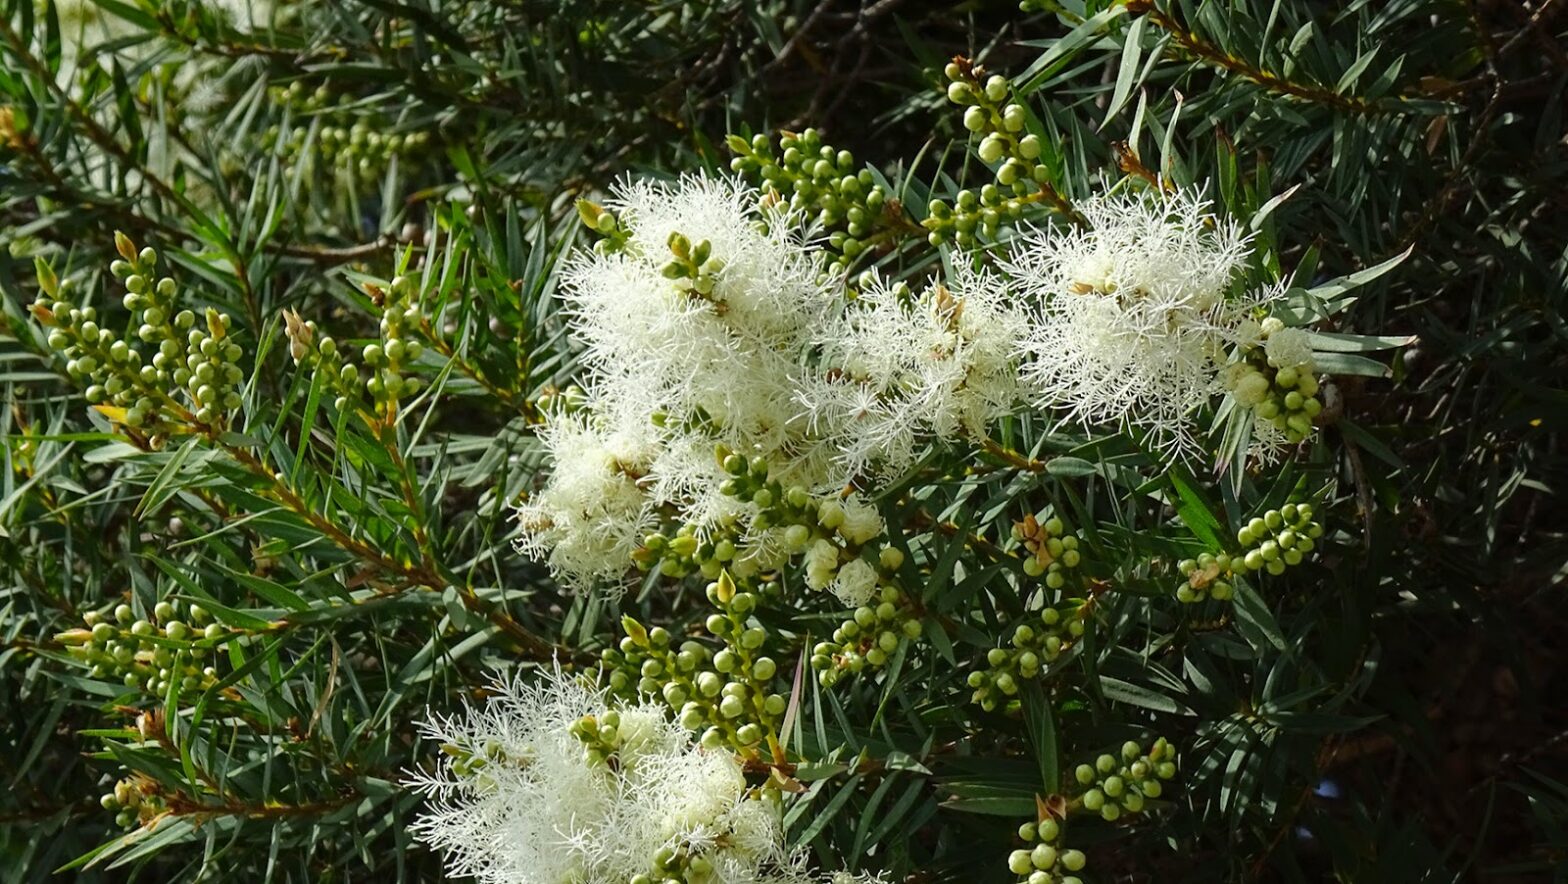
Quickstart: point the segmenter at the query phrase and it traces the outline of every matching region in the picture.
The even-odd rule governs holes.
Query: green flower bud
[[[1011,872],[1018,875],[1025,875],[1033,870],[1030,852],[1025,850],[1016,850],[1009,853],[1008,867]]]

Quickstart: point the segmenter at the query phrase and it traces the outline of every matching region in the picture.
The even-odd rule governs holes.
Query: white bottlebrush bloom
[[[1183,190],[1172,193],[1103,195],[1078,206],[1087,223],[1084,228],[1027,233],[1002,266],[1016,289],[1039,304],[1038,316],[1022,344],[1026,359],[1023,374],[1041,406],[1060,410],[1066,419],[1087,424],[1141,428],[1159,448],[1191,451],[1196,445],[1191,413],[1218,392],[1217,374],[1225,359],[1225,348],[1257,300],[1230,298],[1229,289],[1247,259],[1249,238],[1235,223],[1216,217],[1198,192]]]
[[[516,511],[521,533],[517,542],[519,550],[549,565],[553,574],[570,585],[581,587],[625,572],[631,562],[630,555],[652,524],[653,502],[647,491],[648,472],[660,451],[652,423],[632,413],[593,414],[580,412],[554,416],[539,435],[553,462],[553,471],[545,487],[522,502]]]
[[[606,254],[582,253],[563,274],[563,295],[599,398],[654,401],[676,421],[699,421],[715,436],[736,442],[735,447],[772,449],[787,444],[795,414],[791,377],[809,334],[836,299],[832,288],[788,218],[759,212],[757,193],[733,180],[693,176],[674,182],[640,182],[619,188],[610,203],[627,235],[624,247]],[[670,242],[676,233],[695,246],[706,242],[711,291],[700,292],[686,278],[666,278],[664,271],[674,256]]]
[[[963,271],[945,285],[937,282],[916,297],[907,286],[874,280],[816,336],[822,359],[816,376],[801,384],[800,398],[814,430],[836,453],[842,479],[865,471],[892,476],[910,467],[925,442],[984,437],[987,424],[1010,410],[1018,396],[1016,345],[1026,327],[1026,317],[1009,299],[999,281],[988,274]]]
[[[835,596],[847,607],[856,608],[867,603],[873,596],[877,587],[877,574],[873,567],[861,559],[855,559],[840,567],[836,578],[830,587]]]
[[[724,477],[714,457],[715,444],[767,458],[781,481],[816,488],[825,480],[825,459],[807,443],[796,403],[794,380],[812,333],[837,300],[836,280],[826,277],[791,217],[759,208],[759,194],[733,179],[692,176],[673,182],[638,182],[619,187],[609,202],[625,241],[613,251],[580,253],[564,270],[562,292],[576,339],[585,346],[591,398],[604,410],[658,416],[661,443],[646,472],[645,487],[656,504],[703,528],[745,517],[741,507],[718,491]],[[680,249],[701,272],[666,275]]]
[[[442,743],[446,754],[436,771],[412,776],[412,786],[431,797],[431,808],[414,826],[415,835],[445,853],[450,873],[486,884],[619,884],[653,871],[654,857],[671,852],[708,864],[711,884],[798,884],[805,879],[799,860],[784,849],[777,805],[753,794],[734,755],[705,751],[653,705],[612,706],[604,694],[558,672],[533,683],[520,679],[495,684],[491,701],[458,717],[438,718],[424,726],[425,735]],[[572,728],[587,715],[596,725],[616,720],[613,760],[592,757]]]

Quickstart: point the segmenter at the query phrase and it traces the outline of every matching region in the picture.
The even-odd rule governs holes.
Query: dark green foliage
[[[535,430],[545,401],[569,394],[577,357],[553,294],[564,255],[587,239],[572,205],[624,174],[729,168],[724,136],[813,127],[864,164],[901,209],[853,265],[918,275],[953,257],[927,245],[927,204],[992,180],[972,149],[942,69],[958,53],[1012,79],[1051,192],[1023,216],[1040,224],[1120,175],[1203,184],[1222,207],[1257,224],[1258,276],[1292,275],[1299,289],[1365,273],[1324,328],[1388,337],[1391,377],[1356,352],[1339,354],[1320,443],[1280,472],[1160,473],[1131,440],[1066,437],[1025,416],[997,428],[998,448],[957,454],[970,469],[912,475],[880,497],[885,518],[919,539],[904,568],[921,610],[953,624],[887,660],[886,676],[821,688],[805,669],[789,737],[805,794],[789,808],[790,835],[826,867],[886,870],[914,881],[1014,881],[1005,864],[1038,800],[1075,790],[1073,769],[1130,741],[1171,740],[1182,762],[1160,805],[1131,822],[1074,824],[1090,880],[1533,881],[1568,877],[1564,516],[1568,284],[1567,12],[1557,2],[1082,2],[1012,4],[795,2],[292,2],[234,17],[189,1],[82,4],[89,19],[113,23],[81,43],[55,1],[9,0],[0,9],[0,413],[0,882],[83,881],[439,881],[441,862],[407,833],[421,802],[400,781],[438,751],[415,736],[419,719],[477,697],[489,674],[547,662],[589,667],[620,637],[622,613],[682,635],[710,613],[699,580],[664,582],[617,600],[572,595],[511,548],[510,504],[544,480]],[[133,433],[88,405],[34,315],[37,257],[122,328],[115,231],[155,249],[189,309],[227,312],[244,353],[241,419]],[[1025,687],[1015,716],[969,704],[968,672],[1024,619],[1013,525],[1046,510],[1067,514],[1085,549],[1085,586],[1098,626]],[[235,636],[204,647],[217,679],[194,690],[126,688],[83,667],[64,636],[124,603],[149,621],[162,600],[200,606]],[[1329,531],[1318,556],[1281,576],[1236,581],[1234,603],[1176,606],[1177,561],[1224,549],[1258,512],[1310,497]],[[341,409],[329,373],[296,369],[283,311],[295,311],[359,361],[400,275],[420,292],[422,319],[400,332],[424,348],[405,370],[422,389]],[[164,801],[159,825],[120,827],[99,798],[128,776]],[[817,639],[788,637],[804,665]],[[842,611],[813,613],[830,634]]]

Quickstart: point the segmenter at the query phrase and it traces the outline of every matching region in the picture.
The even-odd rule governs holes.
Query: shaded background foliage
[[[1170,811],[1132,826],[1085,830],[1099,880],[1558,880],[1568,875],[1568,719],[1563,652],[1565,358],[1564,87],[1568,80],[1568,15],[1559,2],[1240,2],[1025,5],[923,2],[331,2],[228,9],[183,0],[79,6],[9,0],[0,19],[0,361],[6,470],[0,476],[0,779],[0,882],[35,881],[122,834],[96,798],[128,769],[192,789],[165,824],[76,875],[84,880],[438,880],[440,863],[405,833],[418,802],[398,785],[401,771],[429,760],[411,722],[474,694],[488,670],[552,655],[585,661],[612,636],[620,608],[666,623],[688,600],[658,592],[600,601],[568,596],[508,547],[507,503],[538,481],[537,401],[570,376],[574,357],[551,299],[556,262],[577,239],[570,203],[628,172],[669,173],[727,164],[723,133],[814,126],[901,185],[910,210],[986,171],[961,151],[964,132],[940,94],[942,64],[960,52],[1012,77],[1049,134],[1073,197],[1158,155],[1178,180],[1206,181],[1224,205],[1252,207],[1294,188],[1267,221],[1268,260],[1309,280],[1355,272],[1410,249],[1410,258],[1335,319],[1346,330],[1418,337],[1395,357],[1393,378],[1339,383],[1343,415],[1311,480],[1333,489],[1344,541],[1270,597],[1264,640],[1236,639],[1239,624],[1182,622],[1146,636],[1144,600],[1119,596],[1107,618],[1124,641],[1100,662],[1125,685],[1116,716],[1101,697],[1072,698],[1059,714],[1065,758],[1148,725],[1183,748],[1183,773]],[[159,248],[198,300],[234,315],[248,373],[245,435],[150,452],[111,439],[27,317],[38,255],[117,311],[108,265],[117,228]],[[824,779],[791,820],[826,865],[852,846],[883,844],[872,866],[920,868],[916,881],[1002,880],[1015,803],[1034,765],[1013,724],[965,709],[943,711],[939,661],[906,671],[881,729],[850,735],[816,721],[815,740],[948,758],[935,778],[892,765]],[[144,747],[130,738],[143,710],[72,664],[55,637],[91,610],[130,600],[144,610],[168,594],[211,600],[261,624],[232,667],[243,674],[203,721]],[[279,311],[294,308],[346,341],[373,338],[376,313],[362,282],[392,277],[409,253],[426,288],[427,392],[411,418],[384,432],[320,417],[310,382],[286,358]],[[941,490],[939,516],[979,502],[1067,501],[1094,512],[1089,479]],[[1170,548],[1120,535],[1105,543],[1122,551]],[[367,134],[404,137],[402,147],[376,156]],[[69,33],[84,20],[104,23],[79,50]],[[360,149],[330,143],[361,125]],[[974,531],[1006,526],[991,510]]]

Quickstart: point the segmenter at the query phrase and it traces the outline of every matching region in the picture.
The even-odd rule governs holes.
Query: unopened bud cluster
[[[571,725],[570,732],[584,745],[584,761],[590,766],[601,766],[607,764],[620,748],[623,738],[620,730],[621,716],[618,710],[610,709],[598,714],[586,714]]]
[[[1177,771],[1174,748],[1163,738],[1158,738],[1146,754],[1138,742],[1128,741],[1121,748],[1120,756],[1101,754],[1093,764],[1080,764],[1075,771],[1075,778],[1081,786],[1087,787],[1077,801],[1084,811],[1097,814],[1106,821],[1114,821],[1126,813],[1131,814],[1143,811],[1147,800],[1157,799],[1164,793],[1161,781],[1173,779]]]
[[[1023,521],[1014,524],[1012,534],[1023,545],[1028,554],[1023,561],[1023,572],[1032,577],[1043,577],[1048,589],[1058,590],[1068,586],[1071,580],[1075,589],[1082,577],[1076,572],[1081,560],[1078,536],[1070,532],[1059,517],[1051,517],[1041,524],[1033,514],[1028,514]]]
[[[733,525],[701,532],[692,524],[683,524],[672,535],[660,532],[649,533],[631,557],[640,570],[656,570],[665,577],[682,578],[698,572],[711,581],[728,568],[733,576],[747,579],[759,570],[755,560],[737,561],[739,532]],[[758,511],[753,523],[760,529],[773,524],[794,524],[807,515],[810,502],[804,488],[792,488],[787,492],[776,482],[768,481],[769,464],[761,456],[748,459],[720,445],[715,455],[730,477],[721,486],[722,494],[757,503]],[[664,417],[655,415],[656,423]]]
[[[365,370],[348,360],[337,341],[322,332],[315,322],[303,320],[294,312],[285,310],[285,332],[289,341],[290,353],[298,366],[314,370],[336,394],[335,405],[340,411],[358,400],[362,391],[370,396],[377,413],[394,413],[398,399],[417,394],[423,386],[420,378],[406,374],[406,369],[423,355],[424,345],[417,337],[425,318],[418,303],[418,283],[409,276],[396,276],[387,288],[369,287],[369,291],[382,307],[379,339],[365,345],[359,355]]]
[[[119,419],[129,427],[148,427],[160,432],[193,421],[212,427],[224,427],[242,402],[238,389],[245,374],[238,364],[243,349],[229,337],[230,317],[209,307],[201,317],[179,306],[179,287],[172,277],[155,278],[158,253],[150,247],[138,250],[126,235],[116,233],[116,245],[120,256],[109,269],[127,288],[122,304],[131,314],[123,337],[102,326],[97,308],[74,304],[71,280],[60,281],[46,264],[38,263],[40,294],[33,307],[33,314],[49,330],[47,344],[67,358],[67,374],[86,384],[85,395],[89,402],[121,409]]]
[[[1253,519],[1238,531],[1237,540],[1242,549],[1242,553],[1232,557],[1232,566],[1238,560],[1247,571],[1266,571],[1273,575],[1282,574],[1288,567],[1300,564],[1304,556],[1315,548],[1315,541],[1323,535],[1324,527],[1311,519],[1314,512],[1312,505],[1288,503],[1278,509],[1272,509]]]
[[[1060,847],[1062,827],[1056,819],[1048,818],[1038,822],[1025,823],[1018,829],[1018,836],[1028,846],[1011,852],[1007,862],[1009,870],[1020,877],[1020,884],[1082,884],[1082,880],[1075,875],[1087,865],[1087,857],[1081,850]]]
[[[1276,576],[1284,573],[1287,568],[1300,564],[1315,547],[1324,530],[1322,525],[1312,520],[1314,510],[1310,504],[1288,503],[1277,509],[1271,509],[1252,519],[1237,532],[1238,552],[1202,553],[1197,558],[1178,561],[1177,569],[1184,579],[1175,592],[1179,602],[1196,603],[1209,599],[1224,601],[1234,597],[1234,577],[1251,572],[1265,571]]]
[[[416,395],[423,385],[419,377],[405,375],[406,368],[419,358],[424,346],[414,335],[425,319],[418,302],[419,288],[417,281],[411,277],[401,275],[393,278],[388,288],[383,293],[382,316],[379,326],[382,342],[365,345],[361,353],[362,361],[370,372],[365,389],[376,403],[379,411],[388,413],[395,411],[398,398]]]
[[[972,690],[971,700],[987,711],[993,711],[1007,703],[1017,695],[1024,681],[1038,678],[1045,667],[1054,662],[1085,633],[1089,604],[1081,600],[1069,600],[1063,608],[1047,607],[1042,610],[1036,622],[1019,624],[1014,630],[1010,647],[991,648],[987,653],[985,668],[973,670],[966,681]]]
[[[715,867],[713,861],[703,852],[695,850],[690,844],[677,847],[666,846],[655,853],[652,859],[652,871],[629,878],[628,884],[707,884],[714,880]]]
[[[363,387],[363,379],[357,366],[347,361],[336,340],[322,332],[314,320],[302,320],[296,311],[285,310],[283,314],[285,322],[285,333],[289,341],[289,351],[296,365],[309,370],[336,394],[334,404],[339,411],[347,409],[352,402],[358,401]]]
[[[715,652],[699,641],[687,640],[676,646],[672,635],[660,626],[650,630],[629,616],[622,619],[625,635],[617,648],[605,651],[603,659],[612,691],[624,697],[653,696],[662,699],[685,729],[700,733],[699,742],[707,748],[726,746],[738,751],[754,752],[762,740],[775,738],[788,701],[773,689],[779,664],[763,652],[769,633],[750,616],[759,602],[756,593],[738,590],[726,572],[707,587],[708,598],[718,610],[705,620],[705,630],[724,645]]]
[[[610,254],[618,251],[625,247],[630,233],[621,225],[616,215],[602,206],[586,199],[578,199],[575,204],[578,215],[585,227],[599,235],[599,239],[594,242],[593,250],[601,254]]]
[[[588,403],[587,393],[577,384],[570,384],[564,387],[548,386],[540,392],[535,401],[535,406],[540,413],[548,415],[570,414],[582,410]]]
[[[407,133],[383,132],[384,127],[362,118],[347,125],[341,124],[360,112],[351,108],[357,99],[346,95],[335,98],[325,86],[309,92],[300,81],[269,90],[275,104],[288,104],[298,112],[321,119],[324,123],[315,132],[314,151],[323,162],[336,168],[353,170],[364,176],[380,176],[393,157],[414,157],[428,151],[431,135],[426,130]],[[296,125],[285,139],[279,126],[267,127],[262,136],[265,147],[278,152],[285,160],[297,157],[306,147],[311,132],[308,126]]]
[[[148,780],[133,777],[123,779],[115,783],[114,788],[100,797],[99,803],[102,808],[116,813],[115,824],[124,829],[138,824],[143,819],[152,819],[164,813],[164,803],[155,791],[143,787],[154,785]]]
[[[832,687],[846,671],[858,675],[868,669],[878,669],[884,667],[903,642],[919,640],[923,631],[919,610],[899,587],[889,584],[882,586],[873,601],[859,607],[834,630],[831,641],[820,642],[814,647],[811,662],[823,687]],[[885,564],[890,557],[902,558],[902,553],[890,547],[883,550],[882,558]]]
[[[759,183],[764,194],[786,202],[791,210],[813,219],[828,235],[828,244],[838,256],[835,264],[843,267],[865,251],[878,231],[897,215],[898,206],[868,169],[856,170],[854,155],[824,143],[815,128],[798,133],[782,132],[776,152],[767,135],[755,135],[750,141],[732,133],[726,142],[736,155],[731,162],[731,169]]]
[[[1234,586],[1232,582],[1234,561],[1228,553],[1211,554],[1205,551],[1195,559],[1186,559],[1178,563],[1177,569],[1186,580],[1178,587],[1176,594],[1178,601],[1191,604],[1210,599],[1223,602],[1234,597]]]
[[[707,240],[701,240],[694,244],[681,232],[672,232],[667,243],[674,258],[662,267],[662,274],[691,296],[712,301],[713,291],[723,267],[723,261],[712,255],[711,243]]]
[[[995,181],[975,190],[959,190],[951,204],[941,199],[931,200],[928,216],[922,223],[933,246],[952,239],[965,249],[975,245],[978,235],[994,240],[1001,226],[1018,220],[1027,206],[1039,199],[1044,189],[1050,187],[1050,169],[1039,161],[1043,146],[1039,135],[1026,132],[1029,115],[1024,105],[1011,100],[1012,86],[1008,79],[999,75],[986,76],[982,69],[959,59],[948,64],[944,73],[949,82],[945,93],[950,101],[966,107],[963,119],[965,128],[979,138],[977,153],[982,162],[995,169]]]
[[[1239,406],[1251,409],[1257,420],[1269,423],[1290,445],[1300,442],[1313,435],[1313,420],[1322,412],[1323,402],[1318,397],[1320,386],[1315,374],[1310,348],[1294,339],[1305,339],[1305,333],[1298,329],[1286,328],[1279,319],[1271,317],[1261,323],[1263,337],[1262,346],[1247,348],[1242,361],[1227,367],[1224,380],[1232,398]]]
[[[442,751],[451,758],[451,768],[454,773],[464,778],[476,778],[482,776],[485,768],[491,764],[505,759],[506,755],[500,743],[491,740],[480,749],[451,743],[441,745]]]
[[[170,693],[199,692],[211,686],[218,676],[216,668],[206,663],[213,647],[227,638],[232,632],[212,619],[202,607],[166,600],[156,605],[151,618],[139,618],[129,604],[119,604],[109,614],[92,611],[84,615],[84,627],[59,634],[56,639],[66,646],[69,654],[89,668],[91,678],[118,681],[127,687],[160,696]]]

